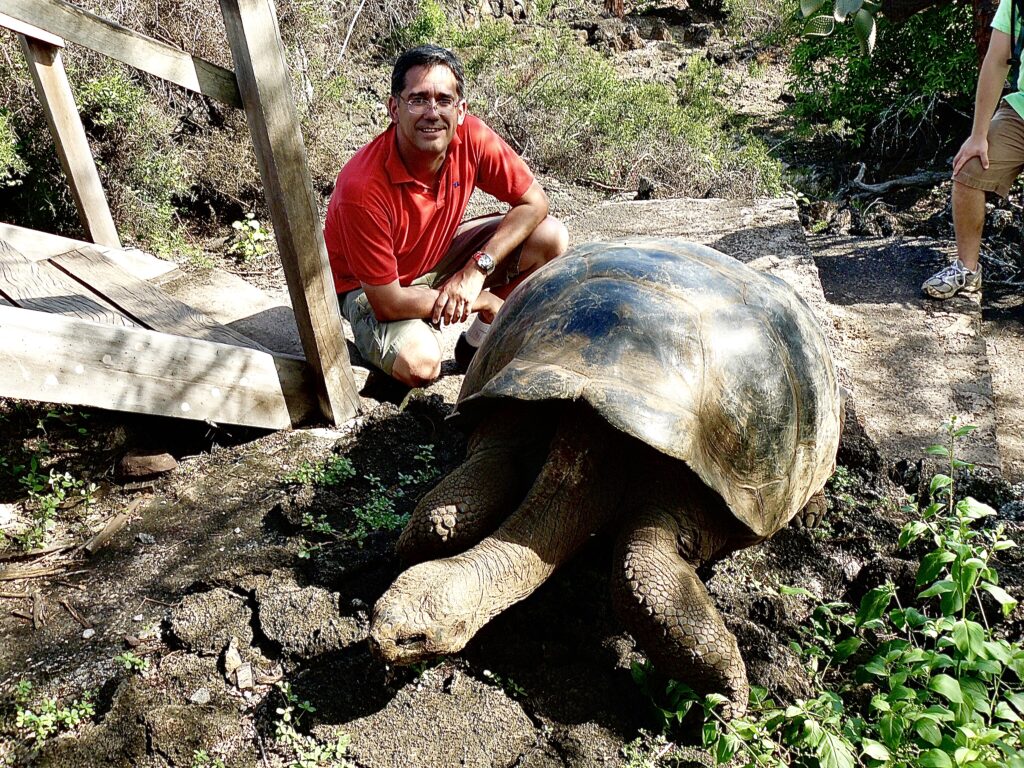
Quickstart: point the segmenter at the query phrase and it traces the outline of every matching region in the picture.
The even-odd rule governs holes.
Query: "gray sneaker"
[[[977,270],[973,272],[967,269],[961,261],[958,259],[929,278],[922,284],[922,290],[927,296],[937,299],[948,299],[960,292],[971,293],[979,291],[982,285],[982,273],[981,264],[979,263]]]

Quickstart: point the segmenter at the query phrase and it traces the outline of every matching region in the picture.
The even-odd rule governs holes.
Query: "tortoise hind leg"
[[[688,531],[697,531],[704,516],[699,514],[700,492],[696,498],[682,499],[691,506],[683,510],[678,497],[669,504],[648,497],[626,523],[617,541],[612,587],[613,602],[620,619],[660,673],[688,684],[701,694],[714,692],[724,694],[730,701],[723,712],[726,717],[742,715],[746,709],[749,691],[745,667],[735,639],[724,623],[692,564],[680,554],[680,542],[687,542]],[[695,550],[719,549],[711,539],[695,543]]]
[[[397,551],[402,560],[410,564],[447,556],[466,550],[492,532],[520,503],[531,486],[543,463],[554,428],[550,420],[538,417],[537,409],[531,415],[517,402],[496,411],[480,425],[471,436],[465,461],[422,498],[413,512],[397,543]]]

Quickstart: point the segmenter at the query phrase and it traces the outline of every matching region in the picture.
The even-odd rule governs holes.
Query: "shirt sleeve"
[[[1010,34],[1010,14],[1013,4],[1013,0],[1000,0],[996,13],[992,20],[991,27],[1006,34]],[[1015,19],[1015,30],[1018,34],[1022,31],[1019,23],[1020,19]],[[1011,48],[1013,45],[1013,41],[1011,41]]]
[[[393,240],[387,214],[382,210],[354,204],[340,204],[336,210],[335,242],[352,275],[359,281],[371,285],[386,285],[399,278]]]
[[[478,155],[478,162],[476,186],[503,202],[511,204],[519,200],[531,186],[534,180],[534,176],[524,161],[499,135],[477,118],[470,116],[475,122],[472,132]]]

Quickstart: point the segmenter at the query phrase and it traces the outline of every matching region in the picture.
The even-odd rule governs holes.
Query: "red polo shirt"
[[[385,285],[397,279],[403,287],[432,269],[445,254],[464,215],[471,193],[477,187],[509,205],[521,198],[533,183],[533,176],[526,164],[497,134],[476,117],[468,114],[450,143],[436,190],[420,183],[411,177],[397,151],[394,125],[361,149],[341,168],[328,208],[324,233],[337,293],[343,293],[364,284]]]

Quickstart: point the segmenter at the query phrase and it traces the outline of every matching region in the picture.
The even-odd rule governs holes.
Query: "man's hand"
[[[467,319],[470,313],[478,309],[477,305],[486,277],[482,271],[471,261],[466,267],[457,272],[440,287],[438,296],[433,307],[432,320],[435,325],[458,323]]]
[[[474,304],[473,311],[477,312],[483,322],[490,324],[505,301],[489,291],[482,291]]]
[[[984,169],[989,169],[988,146],[988,142],[986,137],[977,137],[972,133],[961,147],[954,159],[953,166],[953,175],[956,175],[971,158],[978,157]]]

